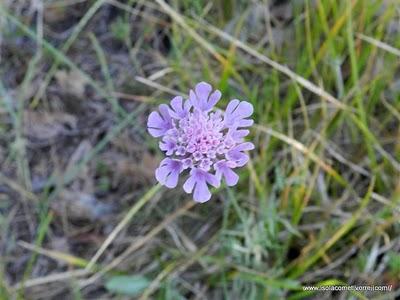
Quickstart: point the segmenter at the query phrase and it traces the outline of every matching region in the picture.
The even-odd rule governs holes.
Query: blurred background
[[[400,3],[396,0],[296,0],[290,1],[264,0],[180,0],[1,0],[0,8],[0,299],[400,299]],[[212,200],[198,205],[180,188],[169,190],[156,185],[154,171],[163,157],[156,140],[146,132],[147,115],[158,106],[180,94],[184,95],[200,81],[207,81],[224,94],[218,106],[224,108],[230,99],[236,98],[253,103],[255,124],[249,138],[255,145],[250,163],[239,171],[240,181],[236,187],[214,189]],[[304,286],[383,285],[391,287],[391,291],[306,291]]]

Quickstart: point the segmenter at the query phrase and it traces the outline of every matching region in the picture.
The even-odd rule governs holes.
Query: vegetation
[[[400,3],[395,0],[310,1],[176,0],[84,0],[24,1],[4,0],[0,5],[0,299],[335,299],[394,299],[400,295],[400,67]],[[255,108],[250,140],[255,144],[250,163],[239,172],[240,180],[238,186],[214,188],[212,200],[199,205],[180,189],[169,190],[156,184],[153,172],[162,158],[157,142],[146,132],[146,117],[157,105],[185,92],[201,81],[206,81],[222,91],[221,108],[234,98],[251,102]],[[303,287],[326,285],[391,285],[391,291],[304,291]]]

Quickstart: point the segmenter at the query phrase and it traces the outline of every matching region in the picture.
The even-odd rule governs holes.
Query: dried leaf
[[[71,128],[75,128],[77,121],[75,117],[71,115],[59,112],[55,113],[40,112],[32,111],[24,111],[24,134],[29,137],[40,140],[46,140],[55,138],[59,135],[64,133],[69,130],[64,126],[66,125]]]
[[[69,71],[63,70],[59,70],[55,75],[57,82],[60,87],[62,92],[64,93],[73,95],[79,98],[81,98],[84,96],[85,88],[87,82],[84,77],[82,77],[81,73],[75,70]]]
[[[54,202],[52,208],[56,211],[61,214],[65,213],[68,218],[75,219],[84,219],[94,221],[103,219],[109,216],[113,213],[114,209],[112,205],[108,203],[104,203],[98,200],[94,195],[78,191],[72,191],[68,190],[61,193],[60,197],[60,201]]]
[[[78,146],[73,153],[70,158],[65,172],[67,173],[69,171],[75,166],[91,151],[92,147],[91,143],[87,140],[83,140]]]

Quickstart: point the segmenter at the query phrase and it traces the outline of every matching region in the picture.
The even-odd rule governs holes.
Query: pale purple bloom
[[[156,170],[155,174],[156,178],[161,184],[166,186],[169,188],[173,188],[177,186],[179,175],[183,169],[183,164],[181,161],[174,159],[166,158],[162,161],[161,161],[160,165]]]
[[[249,130],[243,128],[253,125],[253,120],[248,118],[253,114],[253,106],[248,102],[235,99],[230,101],[224,113],[214,107],[221,98],[221,92],[217,90],[213,91],[210,84],[202,82],[197,84],[194,90],[190,90],[189,99],[185,100],[179,95],[171,100],[170,106],[163,104],[159,106],[159,111],[150,113],[147,124],[149,133],[154,137],[162,138],[158,146],[167,156],[156,170],[156,179],[163,185],[169,188],[177,187],[179,176],[184,170],[190,170],[190,174],[183,186],[186,193],[193,193],[194,201],[205,202],[212,198],[209,189],[209,185],[218,187],[223,178],[228,186],[235,186],[240,178],[232,169],[244,166],[248,162],[249,156],[244,152],[255,148],[251,142],[244,142],[244,138],[249,134]]]

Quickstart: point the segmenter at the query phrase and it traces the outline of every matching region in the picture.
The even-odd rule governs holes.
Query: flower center
[[[167,134],[166,139],[173,140],[174,144],[173,150],[173,154],[184,160],[184,168],[188,168],[194,166],[202,169],[208,171],[218,159],[228,151],[236,143],[227,135],[227,131],[224,127],[223,120],[219,112],[215,112],[207,113],[196,110],[190,113],[184,118],[178,121],[174,120],[173,127]]]

